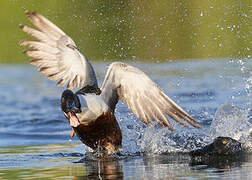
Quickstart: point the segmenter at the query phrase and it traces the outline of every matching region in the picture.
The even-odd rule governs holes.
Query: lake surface
[[[76,137],[70,138],[71,129],[60,110],[60,97],[64,88],[55,87],[55,82],[49,81],[37,72],[35,68],[29,65],[0,65],[0,72],[0,168],[0,179],[122,179],[248,179],[252,179],[252,124],[251,96],[252,86],[252,65],[251,60],[219,60],[213,60],[157,63],[131,63],[146,72],[166,93],[170,97],[194,117],[196,118],[202,127],[201,129],[185,128],[173,122],[172,123],[176,130],[172,133],[166,128],[160,128],[154,123],[147,127],[134,116],[123,103],[119,103],[115,113],[123,134],[123,151],[121,157],[109,157],[105,159],[100,159],[87,155],[88,150]],[[191,158],[187,153],[191,150],[198,148],[210,143],[216,136],[228,136],[241,141],[246,152],[243,156],[203,160]],[[101,83],[109,63],[105,62],[93,63],[100,83]]]

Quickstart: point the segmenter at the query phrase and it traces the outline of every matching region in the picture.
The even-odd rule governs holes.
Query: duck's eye
[[[64,103],[65,102],[65,98],[63,96],[61,99],[61,103]]]
[[[224,139],[222,142],[225,146],[227,143],[228,142]]]

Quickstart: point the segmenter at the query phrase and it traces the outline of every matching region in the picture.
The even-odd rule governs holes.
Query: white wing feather
[[[67,87],[71,89],[81,87],[83,87],[87,85],[97,87],[97,82],[95,74],[93,69],[87,58],[79,52],[73,40],[68,36],[59,28],[47,19],[41,15],[37,13],[31,13],[27,11],[26,13],[28,17],[33,24],[37,29],[24,25],[20,25],[21,29],[28,34],[36,38],[36,40],[25,40],[20,42],[20,46],[27,46],[31,48],[31,50],[27,50],[24,52],[27,56],[34,58],[29,62],[33,65],[37,66],[39,71],[47,76],[49,79],[57,81],[59,86],[63,86],[67,83]]]
[[[101,94],[104,100],[113,111],[119,99],[126,104],[128,108],[132,110],[135,115],[144,122],[148,124],[151,119],[155,121],[164,126],[168,126],[170,130],[174,130],[173,129],[167,117],[167,115],[171,117],[182,125],[187,126],[186,121],[190,124],[195,127],[200,127],[194,118],[193,118],[174,102],[143,72],[136,68],[124,63],[116,62],[110,65],[101,88],[102,93]]]

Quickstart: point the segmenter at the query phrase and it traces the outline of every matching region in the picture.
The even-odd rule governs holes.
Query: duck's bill
[[[73,129],[70,135],[71,139],[73,136],[74,138],[75,132]]]
[[[68,117],[70,126],[75,127],[75,128],[79,126],[80,125],[80,121],[79,120],[75,114],[76,113],[74,113],[70,111],[67,113]]]

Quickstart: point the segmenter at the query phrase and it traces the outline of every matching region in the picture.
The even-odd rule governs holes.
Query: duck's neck
[[[101,93],[101,90],[98,88],[94,86],[86,85],[86,86],[77,91],[76,94],[84,94],[82,95],[89,93],[94,93],[98,95],[102,94]]]

